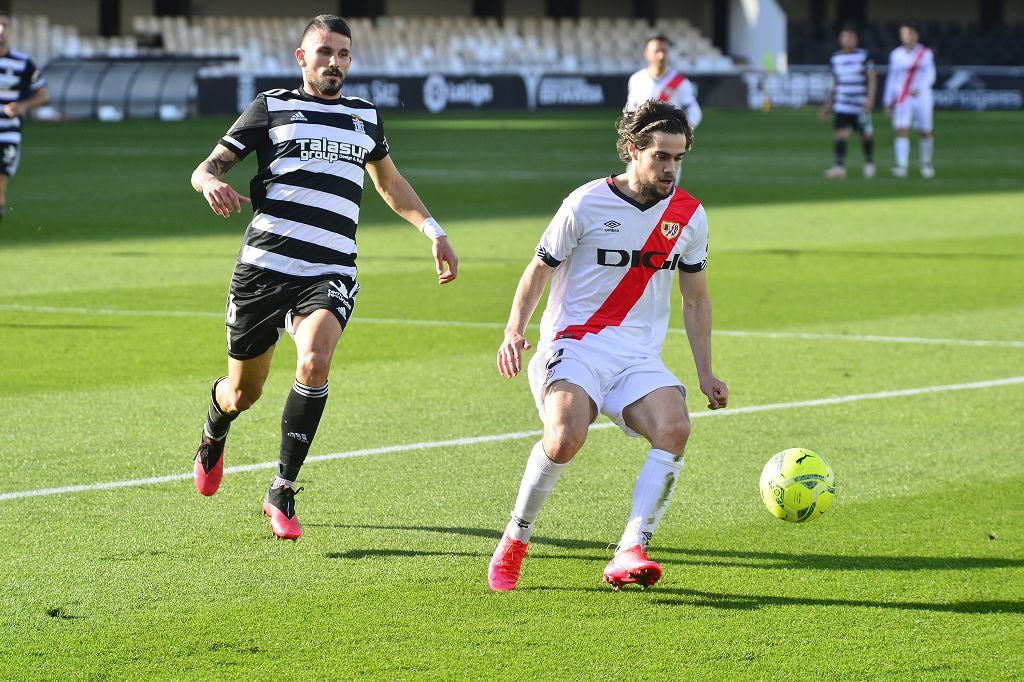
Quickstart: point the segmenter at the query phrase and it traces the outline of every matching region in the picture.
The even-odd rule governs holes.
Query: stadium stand
[[[1024,22],[1011,25],[1000,24],[984,31],[975,23],[926,21],[921,23],[921,41],[931,47],[939,65],[960,65],[1019,66],[1024,64]],[[835,49],[839,26],[834,24],[817,25],[809,20],[788,21],[788,58],[790,64],[817,64],[827,62],[829,56]],[[898,43],[898,22],[869,22],[862,28],[860,44],[878,60],[883,60]]]
[[[624,74],[640,66],[640,46],[653,30],[646,20],[623,18],[558,19],[535,17],[508,17],[501,21],[472,17],[421,17],[383,16],[376,19],[351,19],[351,24],[359,46],[358,59],[353,63],[352,74],[421,75],[436,71],[451,73],[485,73],[538,69]],[[55,58],[162,56],[208,57],[234,55],[238,60],[222,66],[226,73],[289,74],[294,68],[295,42],[309,18],[229,17],[201,16],[190,19],[179,17],[134,16],[129,37],[82,37],[74,27],[51,24],[45,16],[18,16],[19,45],[44,63]],[[675,40],[674,65],[693,73],[730,70],[734,63],[685,19],[670,19],[659,22],[656,29]]]

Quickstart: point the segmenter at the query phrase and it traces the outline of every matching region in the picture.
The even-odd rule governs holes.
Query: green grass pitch
[[[730,409],[710,415],[701,400],[677,310],[664,357],[689,385],[694,427],[679,490],[651,546],[666,575],[653,590],[612,592],[599,579],[624,523],[645,445],[609,428],[596,429],[543,510],[519,586],[513,594],[489,593],[486,564],[510,509],[538,423],[525,379],[501,380],[493,362],[515,284],[550,216],[569,190],[621,167],[614,154],[613,113],[386,118],[394,158],[450,235],[463,261],[459,281],[437,287],[426,240],[397,219],[369,189],[359,234],[362,293],[335,360],[331,396],[297,499],[305,533],[298,543],[274,541],[258,509],[272,470],[265,467],[228,474],[218,495],[202,499],[187,478],[103,490],[97,484],[189,473],[211,380],[224,371],[223,300],[246,218],[217,219],[189,186],[189,175],[230,121],[33,124],[28,127],[21,171],[9,187],[7,216],[0,227],[0,678],[9,679],[450,679],[1020,679],[1024,673],[1024,156],[1021,113],[939,113],[935,180],[890,180],[891,132],[878,116],[879,178],[861,179],[859,145],[851,145],[848,180],[828,183],[820,173],[831,161],[830,130],[809,111],[707,111],[684,167],[684,187],[703,200],[710,219],[715,369],[731,387]],[[830,512],[806,527],[781,523],[764,510],[756,488],[761,467],[773,453],[796,445],[817,450],[834,465],[839,491]],[[234,425],[226,456],[229,467],[276,461],[280,410],[293,373],[294,347],[284,338],[262,401]],[[229,175],[243,192],[255,164],[249,159]],[[18,496],[70,485],[85,489]]]

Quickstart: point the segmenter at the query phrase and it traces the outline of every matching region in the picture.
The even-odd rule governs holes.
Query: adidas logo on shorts
[[[293,122],[307,122],[307,119],[301,111],[296,111],[292,116],[290,120]]]

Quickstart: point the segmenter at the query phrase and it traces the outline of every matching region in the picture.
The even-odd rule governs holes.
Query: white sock
[[[667,509],[677,483],[679,472],[683,465],[683,458],[675,459],[671,453],[658,449],[651,449],[641,471],[633,492],[633,504],[629,519],[617,548],[617,552],[638,545],[645,549],[662,517]]]
[[[900,167],[907,167],[909,162],[910,142],[909,137],[896,137],[894,140],[894,149],[896,164]]]
[[[521,542],[528,543],[537,517],[543,504],[554,487],[565,464],[557,464],[549,459],[543,447],[543,441],[538,441],[533,448],[529,457],[512,514],[512,517],[506,528],[506,533],[511,537]]]
[[[928,138],[923,138],[919,140],[919,148],[920,162],[922,166],[930,166],[932,163],[932,156],[934,139],[930,137]]]

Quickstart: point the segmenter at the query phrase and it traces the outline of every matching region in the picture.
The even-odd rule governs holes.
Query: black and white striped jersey
[[[335,274],[356,278],[356,235],[366,162],[384,159],[390,152],[376,106],[355,96],[329,100],[311,96],[303,91],[276,89],[259,94],[219,142],[242,158],[254,150],[258,159],[258,172],[249,185],[254,215],[246,231],[238,262],[298,277],[318,277]]]
[[[830,58],[830,65],[833,81],[834,94],[833,105],[833,111],[837,113],[858,115],[863,112],[867,93],[868,73],[874,71],[874,66],[867,50],[860,47],[851,52],[837,51]]]
[[[0,144],[21,144],[21,117],[9,117],[1,111],[5,105],[11,102],[28,99],[37,91],[46,85],[37,67],[28,55],[14,50],[9,50],[6,55],[0,56]]]

